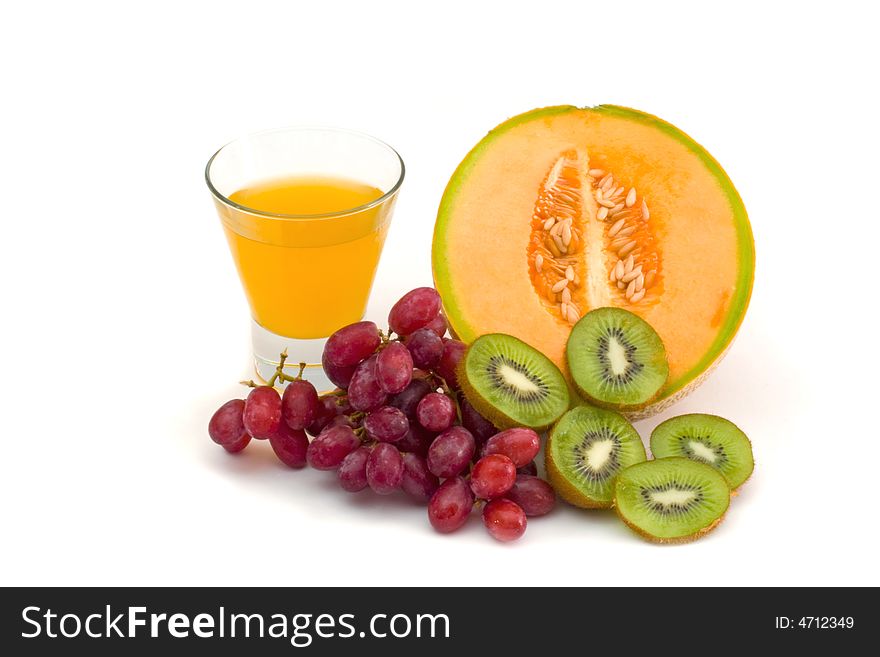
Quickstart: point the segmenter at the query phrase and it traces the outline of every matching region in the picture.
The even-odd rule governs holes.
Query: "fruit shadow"
[[[632,531],[622,523],[612,509],[581,509],[570,505],[561,500],[557,500],[557,506],[547,519],[556,521],[548,524],[547,528],[541,531],[547,533],[546,539],[558,539],[576,540],[592,538],[601,535],[604,540],[611,540],[615,542],[628,543],[632,541],[633,537]],[[543,520],[539,517],[535,522]],[[578,535],[583,532],[583,536]]]
[[[682,543],[659,543],[646,540],[631,529],[620,520],[613,509],[580,509],[562,503],[553,513],[557,522],[549,523],[546,528],[541,529],[541,539],[550,543],[601,539],[603,543],[628,549],[643,547],[647,549],[659,549],[668,548],[677,550],[711,548],[713,543],[722,546],[729,537],[724,537],[729,531],[732,535],[735,530],[731,514],[736,512],[733,500],[724,521],[707,535],[693,541]]]
[[[389,510],[424,509],[425,504],[410,498],[400,490],[390,495],[381,496],[368,489],[353,493],[348,492],[340,487],[335,471],[319,471],[308,467],[302,468],[291,468],[280,462],[267,441],[252,440],[246,449],[237,454],[227,454],[220,450],[218,468],[229,471],[231,475],[251,480],[260,486],[289,499],[293,493],[292,486],[303,487],[303,493],[323,499],[334,499],[338,503],[344,503],[349,507],[364,510],[378,509],[385,513]]]
[[[389,510],[403,510],[424,509],[427,502],[420,502],[413,499],[400,490],[388,495],[378,495],[369,488],[353,493],[347,492],[340,487],[335,472],[327,472],[318,484],[319,488],[328,495],[342,495],[350,507],[367,511],[375,509],[383,513]]]

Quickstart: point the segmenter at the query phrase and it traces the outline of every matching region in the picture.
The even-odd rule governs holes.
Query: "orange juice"
[[[240,207],[218,205],[227,239],[256,323],[274,333],[291,338],[305,339],[326,337],[340,327],[362,319],[390,220],[392,203],[369,205],[384,195],[380,189],[352,180],[331,177],[297,176],[264,181],[239,190],[228,197]]]

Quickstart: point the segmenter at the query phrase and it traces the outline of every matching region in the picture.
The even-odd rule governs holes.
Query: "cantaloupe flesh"
[[[662,254],[662,291],[653,302],[630,305],[620,298],[605,302],[635,311],[656,329],[666,346],[670,368],[670,379],[658,399],[671,396],[707,369],[726,349],[741,321],[751,291],[754,257],[752,234],[740,199],[723,170],[706,151],[674,127],[648,114],[612,106],[592,108],[554,107],[527,113],[497,127],[470,153],[453,176],[441,202],[435,233],[433,261],[435,282],[453,330],[466,342],[491,331],[512,334],[539,349],[565,370],[564,350],[571,326],[546,310],[530,279],[526,250],[531,234],[530,223],[541,184],[559,155],[569,149],[585,149],[590,157],[590,167],[608,169],[623,180],[632,181],[650,206],[650,223]]]

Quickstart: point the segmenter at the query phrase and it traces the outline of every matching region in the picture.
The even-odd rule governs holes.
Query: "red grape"
[[[472,405],[461,394],[460,399],[460,405],[462,425],[472,433],[476,441],[481,445],[491,437],[497,433],[497,428],[488,420],[476,411]]]
[[[313,384],[304,380],[296,380],[288,383],[282,396],[282,417],[291,429],[300,430],[304,429],[312,423],[319,411],[319,402],[317,392]]]
[[[400,409],[405,414],[412,425],[417,422],[417,415],[416,411],[418,403],[424,396],[432,391],[430,384],[423,379],[416,379],[414,378],[404,390],[390,398],[387,404]]]
[[[341,367],[332,364],[327,359],[326,352],[322,356],[322,363],[323,371],[331,382],[338,387],[344,389],[348,388],[353,375],[357,367],[357,364],[350,366]]]
[[[360,441],[352,429],[346,426],[333,426],[327,428],[309,444],[307,451],[307,460],[310,466],[319,470],[331,470],[336,468],[346,456],[360,446]]]
[[[526,514],[516,503],[506,499],[495,499],[486,504],[483,510],[483,521],[490,535],[497,540],[507,542],[520,538],[526,530],[527,523]]]
[[[367,487],[366,465],[371,451],[368,447],[362,446],[348,454],[341,463],[337,471],[337,476],[339,480],[341,487],[348,492],[357,492]]]
[[[549,513],[555,505],[556,495],[549,483],[535,476],[519,474],[516,478],[514,485],[504,496],[520,506],[527,516],[540,516]]]
[[[370,437],[381,442],[395,442],[403,438],[409,429],[409,423],[404,413],[400,410],[391,406],[383,406],[367,414],[364,420],[363,425]]]
[[[269,386],[259,386],[252,389],[247,398],[243,412],[243,423],[246,430],[254,439],[267,439],[276,433],[281,422],[282,416],[281,398],[275,389]]]
[[[460,426],[453,426],[442,433],[435,439],[428,450],[427,461],[429,470],[438,477],[447,478],[459,475],[467,468],[475,452],[475,440],[468,430]]]
[[[536,432],[528,428],[512,428],[496,434],[489,439],[483,449],[483,455],[494,454],[503,454],[512,460],[516,468],[525,466],[534,459],[540,449],[540,438]]]
[[[270,444],[277,457],[286,465],[293,468],[303,468],[307,463],[306,455],[309,444],[308,438],[304,431],[290,428],[286,423],[282,422],[279,426],[278,432],[269,439]]]
[[[409,429],[402,439],[394,443],[400,452],[411,452],[424,457],[427,455],[430,446],[435,438],[435,434],[430,432],[419,425],[415,423],[410,423]]]
[[[377,356],[376,365],[376,378],[381,389],[388,394],[394,394],[402,392],[412,380],[413,360],[409,350],[402,343],[394,341],[387,344]]]
[[[315,417],[312,422],[306,429],[309,434],[316,437],[338,414],[337,396],[333,394],[328,394],[319,398],[318,409]]]
[[[378,329],[375,323],[368,321],[362,321],[341,328],[332,334],[325,343],[323,355],[330,364],[339,367],[350,367],[354,366],[371,355],[379,345],[381,341]]]
[[[428,506],[429,521],[436,531],[443,533],[447,533],[457,530],[466,523],[474,504],[474,496],[466,481],[460,477],[444,480],[430,499]]]
[[[538,476],[537,464],[533,461],[517,469],[517,475],[525,475]]]
[[[363,411],[369,411],[385,404],[387,397],[386,393],[380,388],[376,375],[375,367],[377,356],[371,356],[357,367],[348,389],[348,400],[354,410]]]
[[[439,485],[439,479],[429,471],[425,459],[420,455],[413,453],[402,453],[404,467],[403,478],[400,486],[407,494],[416,499],[424,501],[428,501],[437,489]]]
[[[424,327],[432,331],[438,335],[438,337],[444,337],[448,329],[448,324],[445,316],[440,312],[435,318]]]
[[[451,398],[441,393],[433,392],[424,396],[417,406],[417,418],[420,425],[429,431],[442,432],[451,427],[456,418],[456,412],[455,405]]]
[[[510,490],[515,483],[516,475],[516,469],[512,461],[506,456],[499,454],[491,454],[480,459],[474,466],[471,473],[471,487],[476,497],[482,499],[493,499],[502,496]]]
[[[404,473],[404,462],[400,452],[393,445],[386,443],[377,443],[372,449],[366,464],[366,478],[371,489],[378,494],[383,495],[391,494],[401,486]]]
[[[440,360],[435,368],[436,373],[443,378],[447,385],[454,389],[459,389],[456,371],[456,367],[463,357],[467,347],[463,342],[453,339],[446,339],[444,343],[444,348]]]
[[[422,328],[409,335],[406,340],[406,346],[412,357],[412,363],[415,367],[425,369],[431,369],[435,367],[439,361],[442,354],[444,345],[442,339],[434,332],[428,328]]]
[[[226,402],[214,413],[209,422],[208,429],[209,435],[214,442],[222,446],[229,445],[235,445],[241,442],[248,434],[244,427],[242,415],[245,407],[245,400],[235,399]]]
[[[237,441],[230,443],[222,445],[222,446],[227,452],[232,454],[237,453],[241,451],[248,445],[251,440],[251,436],[245,432]]]
[[[390,329],[400,336],[406,336],[430,323],[439,314],[441,303],[440,295],[433,288],[421,287],[412,290],[406,294],[392,307],[388,318]]]

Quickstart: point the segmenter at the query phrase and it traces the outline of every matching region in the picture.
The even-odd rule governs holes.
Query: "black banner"
[[[878,607],[868,589],[571,588],[361,589],[331,588],[136,588],[3,588],[0,643],[6,655],[65,654],[74,649],[92,655],[138,654],[143,650],[164,655],[191,654],[195,650],[274,655],[294,654],[337,655],[366,650],[388,655],[448,655],[451,649],[468,654],[491,647],[491,655],[562,652],[581,647],[584,653],[614,648],[627,655],[636,649],[699,655],[722,648],[725,652],[800,648],[854,651],[877,633]]]

